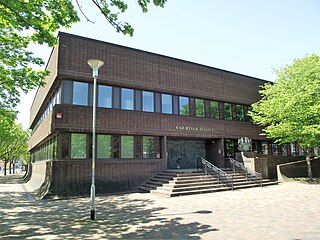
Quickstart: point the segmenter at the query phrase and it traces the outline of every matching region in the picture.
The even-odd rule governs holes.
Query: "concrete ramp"
[[[24,185],[25,189],[29,192],[31,192],[37,197],[42,199],[46,196],[49,190],[51,182],[50,180],[51,178],[51,171],[52,167],[51,161],[40,161],[42,162],[37,162],[32,164],[32,171],[30,180]]]

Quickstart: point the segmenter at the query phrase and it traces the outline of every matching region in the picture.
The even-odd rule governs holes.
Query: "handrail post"
[[[234,160],[230,158],[232,163],[233,169],[234,174],[236,172],[235,169],[235,161]]]
[[[233,180],[233,176],[231,174],[231,183],[232,191],[234,191],[234,185]]]

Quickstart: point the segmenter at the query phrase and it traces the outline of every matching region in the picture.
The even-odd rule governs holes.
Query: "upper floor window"
[[[98,88],[98,107],[111,108],[112,108],[112,87],[103,85],[99,85]]]
[[[243,105],[236,105],[236,120],[240,121],[244,121],[244,110]]]
[[[227,120],[232,120],[232,111],[231,104],[229,103],[224,103],[224,119]]]
[[[172,95],[166,94],[162,94],[162,113],[172,114]]]
[[[204,107],[204,100],[202,99],[196,99],[196,116],[199,117],[203,117],[205,116]]]
[[[133,110],[134,108],[134,91],[131,89],[122,88],[121,97],[121,101],[122,109],[127,110]]]
[[[88,83],[78,82],[74,82],[73,87],[73,103],[74,105],[78,105],[87,106],[88,104]]]
[[[187,115],[185,116],[189,115],[189,98],[187,97],[180,96],[179,99],[179,114],[182,115]]]
[[[142,103],[143,105],[142,110],[148,112],[154,112],[154,94],[153,92],[143,91],[142,94]]]
[[[210,101],[210,117],[215,119],[219,119],[219,106],[217,101]]]

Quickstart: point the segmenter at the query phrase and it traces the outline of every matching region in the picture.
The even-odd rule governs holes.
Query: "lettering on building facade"
[[[199,127],[182,126],[177,125],[179,126],[174,127],[177,129],[175,130],[186,131],[194,131],[209,132],[213,132],[214,130],[213,128]]]

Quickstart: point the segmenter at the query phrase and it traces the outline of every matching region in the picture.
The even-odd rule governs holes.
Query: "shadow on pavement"
[[[24,193],[17,193],[0,192],[0,212],[1,216],[0,229],[0,239],[7,239],[94,239],[126,238],[133,239],[139,238],[148,239],[200,239],[199,235],[203,234],[210,231],[219,231],[211,226],[202,224],[197,222],[182,223],[183,219],[191,216],[186,213],[182,214],[164,214],[161,212],[167,208],[152,207],[154,200],[136,198],[132,195],[128,194],[96,197],[96,221],[90,221],[89,198],[82,198],[50,201],[42,200],[30,202],[27,201]],[[199,212],[189,214],[210,214],[210,211],[203,210]]]
[[[25,183],[24,178],[23,180],[24,174],[25,173],[20,173],[22,174],[13,174],[11,175],[9,174],[5,176],[0,176],[0,184],[16,184]]]

